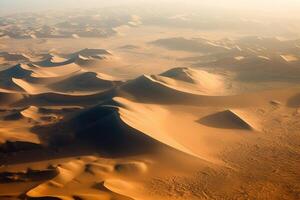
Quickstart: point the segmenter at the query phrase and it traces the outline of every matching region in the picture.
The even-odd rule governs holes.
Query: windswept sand
[[[5,54],[5,59],[22,58],[25,62],[8,67],[0,72],[0,118],[0,199],[56,199],[69,200],[86,199],[145,200],[164,199],[168,200],[189,199],[299,199],[299,173],[300,151],[299,147],[300,117],[300,106],[299,87],[296,83],[293,87],[258,90],[250,90],[228,73],[215,72],[210,70],[182,67],[173,68],[155,75],[143,75],[127,80],[94,70],[96,66],[110,67],[118,62],[112,53],[102,49],[86,49],[70,54],[46,54],[36,59],[28,56]],[[210,43],[208,47],[213,50],[223,48]],[[232,59],[238,62],[249,62],[240,57]]]

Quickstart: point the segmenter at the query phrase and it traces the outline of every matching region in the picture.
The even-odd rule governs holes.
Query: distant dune
[[[63,80],[50,85],[50,87],[57,91],[96,91],[107,90],[112,88],[120,83],[120,82],[116,81],[101,79],[103,78],[98,77],[97,73],[89,72],[83,72],[83,73],[76,75],[70,77]]]
[[[208,40],[200,38],[198,39],[188,39],[180,37],[175,37],[177,38],[171,38],[159,39],[155,41],[150,42],[150,44],[151,44],[163,47],[172,50],[182,51],[201,52],[205,53],[214,52],[212,53],[222,52],[226,50],[226,47],[223,46],[218,44],[215,44]]]

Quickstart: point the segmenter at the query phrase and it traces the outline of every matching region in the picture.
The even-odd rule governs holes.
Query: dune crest
[[[50,88],[52,88],[57,91],[96,91],[107,90],[112,88],[117,85],[118,85],[118,81],[113,81],[114,78],[107,76],[103,74],[100,75],[96,73],[92,72],[84,72],[77,75],[74,75],[70,77],[50,85]]]
[[[123,90],[131,94],[140,100],[150,101],[157,101],[160,103],[165,102],[180,102],[195,101],[203,97],[224,96],[228,96],[234,94],[235,92],[231,87],[231,81],[225,81],[223,77],[219,75],[212,74],[205,71],[194,70],[187,68],[176,68],[168,71],[159,75],[143,75],[133,80],[127,82],[120,87],[122,91]],[[172,99],[168,98],[172,96]],[[155,97],[159,96],[159,98]]]

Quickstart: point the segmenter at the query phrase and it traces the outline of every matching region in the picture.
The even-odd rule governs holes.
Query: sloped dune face
[[[76,52],[72,54],[67,55],[67,57],[71,60],[72,60],[77,64],[84,67],[91,66],[99,65],[104,64],[111,59],[112,59],[112,54],[107,51],[103,49],[83,49],[83,50]]]
[[[207,116],[199,120],[198,122],[204,124],[204,125],[222,129],[222,128],[229,129],[238,129],[253,130],[254,128],[247,121],[247,119],[245,119],[241,118],[238,114],[231,110],[227,110],[225,111],[224,111]]]
[[[14,66],[13,66],[5,70],[1,71],[0,72],[0,77],[9,79],[10,78],[14,77],[15,78],[24,78],[30,76],[32,73],[32,71],[28,70],[29,69],[25,66],[27,65],[19,64]]]
[[[226,85],[225,78],[220,75],[214,74],[201,70],[197,70],[189,68],[175,68],[161,74],[161,76],[167,77],[178,81],[182,81],[186,83],[192,84],[192,86],[190,86],[195,88],[196,92],[198,91],[199,94],[208,95],[222,95],[222,91],[224,91],[223,95],[225,95],[227,90]],[[180,83],[176,84],[180,87]]]
[[[214,148],[206,148],[205,152],[199,151],[199,146],[188,140],[182,140],[177,136],[181,130],[188,126],[193,127],[189,130],[191,135],[198,134],[199,129],[214,135],[218,130],[203,129],[196,123],[200,123],[211,128],[248,131],[248,133],[253,133],[253,131],[259,131],[258,126],[249,116],[245,116],[245,112],[238,110],[229,110],[203,117],[197,121],[193,113],[180,113],[187,116],[182,118],[183,124],[178,123],[176,132],[170,123],[178,111],[172,111],[172,108],[165,108],[157,105],[136,103],[120,97],[115,97],[112,101],[104,102],[96,106],[83,111],[59,123],[52,126],[40,129],[42,138],[51,145],[65,145],[77,140],[82,140],[91,142],[101,153],[109,155],[131,155],[137,153],[155,152],[161,149],[170,149],[211,162],[219,162],[217,158],[209,154]],[[206,132],[202,137],[208,137]],[[212,138],[219,140],[216,135]],[[185,120],[190,120],[187,125]],[[52,130],[57,130],[52,134]],[[65,136],[71,133],[68,137]]]
[[[90,72],[84,72],[80,74],[72,76],[56,83],[50,85],[50,87],[57,91],[98,91],[111,89],[113,87],[119,83],[117,82],[103,79],[96,74],[98,73]]]
[[[72,62],[64,64],[62,64],[48,67],[42,66],[41,68],[38,64],[36,70],[38,75],[38,72],[41,72],[42,75],[44,71],[47,77],[47,73],[50,75],[48,75],[49,77],[53,76],[54,77],[67,75],[78,71],[81,69],[78,65]]]
[[[72,63],[73,63],[73,60],[69,60],[62,58],[54,56],[51,55],[50,57],[44,60],[39,62],[37,62],[33,63],[39,66],[46,67],[55,67],[65,65]]]
[[[192,39],[188,39],[180,37],[177,37],[173,38],[167,38],[161,39],[151,42],[151,44],[163,47],[171,50],[182,51],[201,52],[206,52],[204,53],[211,52],[221,52],[225,51],[226,48],[220,45],[214,43],[208,40],[202,38]]]
[[[27,192],[26,195],[29,197],[35,198],[42,197],[55,197],[59,198],[66,199],[69,197],[64,195],[62,191],[59,192],[60,188],[64,188],[64,186],[70,182],[75,178],[81,173],[84,171],[84,164],[82,161],[78,160],[79,161],[75,161],[67,163],[59,167],[58,168],[58,174],[56,177],[49,181],[42,184]]]
[[[20,114],[25,118],[36,123],[42,123],[46,121],[56,120],[58,118],[57,115],[56,115],[52,113],[44,113],[40,110],[43,110],[35,106],[31,106],[27,108],[20,111]]]
[[[27,82],[22,79],[18,79],[14,78],[13,77],[12,82],[20,88],[22,88],[22,90],[28,94],[36,94],[49,92],[49,90],[45,87],[37,85],[34,85]]]
[[[134,80],[128,82],[121,86],[121,90],[125,91],[141,100],[148,101],[157,102],[167,102],[171,103],[189,101],[200,101],[198,100],[204,97],[221,96],[226,96],[235,92],[231,89],[231,85],[230,81],[226,81],[222,76],[209,73],[205,71],[194,70],[189,68],[175,68],[163,73],[159,75],[144,75]]]
[[[12,80],[15,78],[22,79],[26,79],[32,75],[33,71],[29,70],[26,65],[20,64],[18,64],[0,72],[0,80],[1,80],[0,84],[0,88],[9,90],[13,90],[22,91],[22,87],[20,87]]]
[[[38,110],[40,110],[36,107],[32,106],[22,111],[21,112],[22,115],[26,117],[34,119],[38,119],[39,118],[38,115]]]
[[[196,83],[200,81],[202,79],[198,80],[197,80],[198,78],[205,77],[204,75],[209,76],[211,77],[207,77],[207,79],[211,78],[212,75],[204,71],[199,71],[193,70],[189,68],[175,68],[160,74],[163,76],[186,82],[191,83]],[[206,74],[203,74],[204,73]]]
[[[100,61],[107,58],[104,56],[111,56],[111,54],[105,50],[99,49],[85,49],[72,54],[66,55],[47,54],[42,57],[45,60],[29,62],[26,64],[21,64],[15,65],[4,70],[0,71],[0,88],[6,90],[25,93],[32,95],[47,93],[74,94],[78,95],[90,93],[97,93],[109,90],[115,87],[122,82],[113,77],[108,75],[92,71],[86,69],[82,69],[85,63],[80,63],[83,65],[76,64],[77,59],[83,59],[90,63]]]
[[[29,61],[30,58],[24,54],[13,53],[5,52],[0,52],[0,57],[3,57],[5,61]]]
[[[76,140],[79,139],[89,141],[96,145],[99,150],[105,154],[128,155],[137,153],[135,151],[145,152],[155,148],[156,142],[148,136],[130,126],[121,119],[118,103],[114,101],[107,105],[105,104],[90,108],[77,114],[69,119],[67,119],[63,122],[46,129],[44,135],[46,136],[49,130],[59,129],[63,130],[50,135],[50,144],[60,144],[69,143],[72,138]],[[74,135],[69,138],[64,138],[67,133],[71,133]]]
[[[73,58],[78,56],[81,55],[81,56],[89,58],[90,57],[97,58],[101,59],[103,55],[104,56],[107,55],[111,55],[107,50],[103,49],[84,49],[82,50],[69,55],[70,58]]]
[[[110,154],[129,154],[140,152],[155,151],[160,148],[170,147],[182,152],[193,155],[188,149],[182,145],[164,130],[163,125],[163,121],[166,119],[168,111],[163,109],[158,106],[150,105],[146,106],[129,101],[123,98],[114,98],[114,100],[112,101],[86,110],[61,123],[45,129],[46,134],[53,129],[59,128],[63,130],[62,132],[57,132],[51,135],[49,143],[56,144],[61,144],[71,142],[67,140],[65,141],[64,135],[68,133],[74,133],[71,138],[87,140],[93,142],[102,152]],[[125,151],[120,149],[121,147],[127,150]]]

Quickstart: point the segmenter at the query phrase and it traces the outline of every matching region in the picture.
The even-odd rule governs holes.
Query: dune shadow
[[[156,152],[158,148],[160,149],[167,148],[167,146],[163,144],[124,123],[120,117],[117,109],[113,107],[97,106],[77,113],[73,116],[55,124],[34,126],[30,131],[38,135],[42,144],[37,144],[14,142],[8,144],[0,150],[0,164],[12,164],[47,160],[71,157],[77,157],[87,155],[94,155],[96,154],[102,157],[112,158],[132,156]]]

